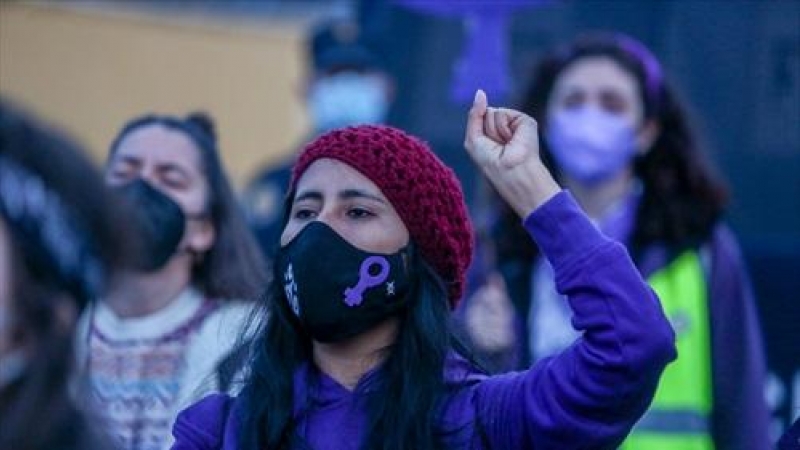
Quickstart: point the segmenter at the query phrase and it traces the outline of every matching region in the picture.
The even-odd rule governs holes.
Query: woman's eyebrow
[[[374,194],[357,189],[345,189],[339,193],[339,197],[343,199],[364,198],[370,199],[381,203],[386,205],[386,201],[382,198]]]
[[[135,166],[141,166],[142,160],[136,156],[130,155],[118,155],[113,158],[112,162],[119,162]]]
[[[305,191],[300,193],[294,198],[293,203],[306,200],[316,200],[321,201],[323,197],[320,191],[311,190],[309,191]]]

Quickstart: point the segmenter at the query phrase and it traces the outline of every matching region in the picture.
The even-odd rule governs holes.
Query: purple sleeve
[[[604,237],[587,219],[568,192],[562,192],[536,210],[525,221],[525,226],[554,267],[557,290],[566,296],[574,313],[573,324],[584,335],[562,353],[541,361],[527,371],[492,377],[478,386],[475,399],[481,426],[492,448],[513,448],[517,449],[616,448],[651,402],[659,378],[666,365],[676,357],[673,332],[654,293],[643,280],[622,246]]]
[[[228,450],[229,445],[225,441],[226,435],[230,434],[230,411],[233,399],[223,394],[212,394],[183,410],[177,417],[172,433],[175,439],[172,450]]]
[[[710,301],[714,406],[712,429],[717,450],[769,449],[769,413],[764,396],[765,374],[765,357],[754,297],[737,243],[731,231],[721,225],[715,231],[710,249],[709,297]]]

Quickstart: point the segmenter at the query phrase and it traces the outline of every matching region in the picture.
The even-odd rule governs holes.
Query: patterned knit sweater
[[[106,419],[106,430],[117,439],[120,450],[164,450],[172,444],[170,429],[178,411],[194,400],[216,390],[218,385],[214,372],[217,363],[227,355],[238,338],[251,307],[239,302],[221,302],[203,298],[199,292],[191,288],[185,290],[166,308],[144,317],[120,318],[102,302],[98,302],[83,320],[79,342],[89,390],[98,414]]]

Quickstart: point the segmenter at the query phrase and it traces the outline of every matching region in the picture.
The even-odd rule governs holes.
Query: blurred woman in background
[[[620,34],[587,35],[555,50],[539,64],[522,109],[537,118],[543,132],[542,156],[603,233],[626,244],[642,275],[657,292],[678,337],[679,360],[667,368],[653,404],[622,449],[660,449],[691,450],[763,449],[768,447],[767,410],[763,395],[765,363],[754,298],[735,236],[722,221],[727,194],[701,153],[684,111],[665,79],[657,59],[640,43]],[[537,361],[569,346],[580,334],[570,324],[571,314],[563,297],[556,291],[552,268],[522,236],[523,229],[509,211],[497,225],[498,260],[510,267],[529,267],[506,281],[527,297],[514,303],[529,304],[528,322],[531,358]]]
[[[122,448],[132,450],[160,450],[169,446],[171,439],[169,431],[177,411],[198,395],[228,387],[230,381],[217,377],[219,365],[236,354],[231,351],[251,310],[251,300],[258,296],[266,279],[262,257],[238,207],[220,161],[213,125],[206,115],[196,114],[185,118],[151,115],[137,118],[125,125],[111,146],[106,169],[106,181],[127,205],[130,219],[138,233],[139,249],[134,267],[115,275],[109,293],[93,306],[86,318],[80,339],[86,346],[85,364],[95,402]]]
[[[68,388],[74,360],[73,335],[79,314],[90,299],[102,294],[106,274],[110,268],[121,262],[125,253],[115,236],[120,224],[111,209],[101,175],[71,142],[0,100],[0,423],[0,448],[19,450],[98,450],[111,448],[101,437],[101,430],[72,396]]]

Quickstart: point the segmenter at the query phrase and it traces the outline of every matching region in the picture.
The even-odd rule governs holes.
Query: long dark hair
[[[645,120],[655,120],[661,129],[650,150],[634,162],[634,174],[643,184],[643,191],[636,215],[634,228],[628,244],[634,254],[648,245],[656,242],[675,248],[697,245],[707,239],[723,211],[727,198],[727,191],[699,148],[695,133],[690,128],[687,115],[669,84],[665,82],[659,63],[642,44],[624,35],[608,33],[594,33],[584,35],[564,46],[558,48],[543,59],[535,71],[533,79],[521,103],[521,108],[537,120],[541,130],[545,128],[547,106],[556,81],[563,71],[574,62],[587,57],[608,57],[635,77],[644,107]],[[542,158],[557,172],[545,140],[541,140]]]
[[[0,448],[25,450],[58,448],[81,449],[105,448],[85,411],[71,396],[68,388],[74,360],[73,335],[77,317],[90,299],[102,293],[105,268],[123,263],[126,251],[117,237],[121,222],[108,197],[101,175],[74,143],[27,114],[0,99],[0,220],[10,234],[11,272],[11,312],[13,319],[10,329],[12,344],[23,352],[26,363],[22,374],[0,389]]]
[[[407,449],[430,450],[441,448],[442,431],[437,428],[436,421],[442,406],[445,393],[444,368],[448,352],[453,350],[473,361],[470,352],[455,339],[450,327],[446,287],[440,278],[416,252],[412,262],[417,272],[409,306],[400,316],[400,327],[396,341],[387,351],[387,358],[380,368],[381,375],[377,390],[368,393],[368,425],[363,449],[403,450]],[[254,356],[249,367],[249,374],[242,392],[243,404],[239,448],[246,450],[285,450],[304,446],[303,440],[296,432],[295,405],[308,405],[307,399],[293,398],[293,375],[302,362],[312,362],[312,342],[289,309],[279,277],[275,276],[265,297],[269,313],[255,343]]]
[[[161,115],[146,115],[133,119],[124,126],[110,146],[109,161],[125,137],[133,131],[147,126],[158,125],[183,133],[194,143],[200,154],[201,168],[210,188],[207,209],[216,231],[215,242],[201,261],[193,267],[192,280],[207,296],[219,299],[255,299],[262,291],[267,278],[266,266],[257,244],[246,222],[226,175],[219,155],[215,130],[211,118],[203,113],[194,113],[184,118]]]

